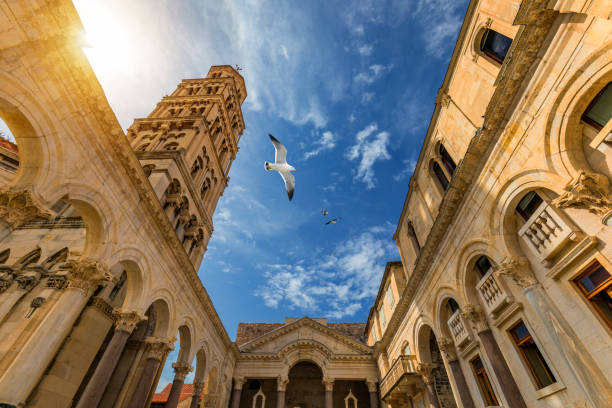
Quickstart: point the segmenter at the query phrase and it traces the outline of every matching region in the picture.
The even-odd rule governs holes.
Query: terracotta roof
[[[170,383],[159,393],[154,394],[152,402],[157,403],[163,403],[167,402],[172,386],[172,383]],[[179,397],[179,402],[191,397],[193,394],[193,384],[183,384],[183,389],[182,387],[181,393]]]
[[[18,153],[18,149],[17,145],[7,140],[2,137],[0,137],[0,147],[4,148],[11,151]]]
[[[287,323],[239,323],[236,338],[236,342],[239,346],[260,337],[269,332],[284,326]],[[366,324],[364,323],[328,323],[327,327],[337,331],[342,334],[366,345],[366,339],[364,332]]]

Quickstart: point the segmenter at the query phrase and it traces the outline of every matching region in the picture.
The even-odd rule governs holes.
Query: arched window
[[[447,169],[451,176],[453,175],[456,168],[456,165],[454,161],[448,152],[444,147],[442,144],[440,144],[439,151],[442,163],[443,163],[446,169]]]
[[[352,389],[349,389],[349,391],[348,395],[344,398],[345,404],[345,408],[358,408],[358,400],[352,392]]]
[[[491,29],[486,29],[481,40],[480,47],[480,51],[488,57],[500,64],[504,61],[512,42],[512,39]]]
[[[195,177],[200,171],[203,167],[203,161],[201,157],[199,155],[194,162],[191,169],[191,177]]]
[[[178,143],[174,142],[170,142],[164,146],[164,150],[170,151],[174,151],[178,149]]]
[[[407,227],[408,231],[408,235],[414,247],[415,252],[417,256],[420,254],[421,246],[419,242],[418,237],[414,228],[412,222],[408,222]]]
[[[448,186],[449,186],[450,182],[447,178],[442,168],[437,161],[434,161],[433,166],[433,171],[440,184],[443,189],[443,190],[447,190]]]
[[[23,268],[31,264],[38,262],[41,256],[41,249],[42,248],[38,247],[25,255],[15,263],[15,267],[19,268]]]
[[[492,267],[490,260],[486,256],[482,256],[476,261],[475,265],[475,269],[481,279],[487,274]]]
[[[541,197],[534,191],[531,191],[524,196],[517,205],[516,209],[516,213],[526,222],[532,216],[543,201]]]
[[[459,310],[459,306],[455,300],[451,298],[449,298],[446,304],[447,312],[448,310],[448,315],[451,316],[458,310]]]
[[[43,263],[44,266],[49,270],[59,263],[62,263],[66,261],[68,256],[69,251],[67,247],[64,247],[46,259]]]
[[[585,111],[582,116],[582,121],[600,130],[605,126],[612,117],[612,81],[603,88],[591,102]]]

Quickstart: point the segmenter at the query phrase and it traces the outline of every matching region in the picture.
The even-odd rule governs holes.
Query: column
[[[193,385],[193,393],[190,408],[198,408],[204,386],[204,382],[201,382],[195,381]]]
[[[455,382],[457,392],[464,408],[475,408],[475,406],[465,379],[462,369],[458,360],[455,347],[453,341],[447,338],[441,337],[438,341],[438,346],[449,365],[452,376]]]
[[[150,390],[154,381],[161,361],[164,357],[166,352],[171,349],[171,345],[166,341],[155,338],[149,338],[145,341],[149,344],[143,370],[138,383],[131,398],[128,408],[142,408],[145,406],[148,396]]]
[[[529,303],[543,323],[557,350],[582,390],[585,397],[593,407],[607,407],[612,399],[612,386],[603,374],[591,355],[571,326],[554,304],[542,286],[537,280],[530,267],[527,258],[507,257],[499,264],[496,273],[510,277],[515,283],[521,287]]]
[[[434,369],[437,368],[437,365],[432,363],[420,363],[417,368],[417,372],[422,376],[423,381],[425,384],[425,389],[430,406],[434,408],[440,408],[440,406],[435,388],[435,379],[433,373]]]
[[[126,343],[133,330],[135,329],[138,323],[147,318],[137,312],[127,312],[117,311],[114,313],[115,321],[114,333],[104,352],[77,405],[76,408],[82,408],[97,407],[100,402],[112,375],[121,356]]]
[[[25,402],[45,371],[95,289],[103,281],[108,281],[113,279],[106,267],[94,260],[89,259],[78,261],[69,261],[72,271],[68,282],[68,286],[55,304],[52,309],[17,355],[5,373],[0,378],[0,403],[19,406]]]
[[[285,397],[287,384],[289,383],[289,379],[281,376],[277,377],[277,408],[285,408]]]
[[[378,408],[379,402],[379,400],[377,390],[377,381],[375,380],[366,380],[366,384],[368,389],[369,394],[370,408]]]
[[[180,395],[182,390],[185,378],[188,373],[192,371],[192,367],[190,364],[182,362],[177,362],[172,365],[175,372],[175,376],[173,382],[168,399],[166,403],[165,408],[176,408],[178,404]]]
[[[333,393],[334,379],[327,378],[323,378],[323,380],[322,381],[325,387],[325,408],[333,408]]]
[[[242,387],[246,382],[246,378],[244,377],[235,377],[234,380],[234,387],[232,397],[232,408],[239,408],[240,404],[241,395]]]
[[[461,312],[464,317],[472,324],[473,329],[477,332],[488,359],[492,367],[505,398],[510,407],[523,408],[527,408],[526,404],[515,381],[503,355],[489,327],[484,314],[479,307],[472,305],[467,305]]]

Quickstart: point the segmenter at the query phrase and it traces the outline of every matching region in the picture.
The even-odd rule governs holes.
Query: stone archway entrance
[[[289,382],[287,386],[285,407],[290,408],[298,407],[301,408],[325,408],[325,388],[323,382],[322,370],[315,364],[311,362],[299,362],[290,369],[289,374]]]

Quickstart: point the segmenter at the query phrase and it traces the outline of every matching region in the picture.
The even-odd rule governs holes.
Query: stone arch
[[[442,287],[438,289],[436,297],[437,300],[435,305],[434,316],[435,316],[436,332],[445,337],[452,339],[451,333],[447,323],[452,314],[446,309],[448,303],[451,299],[461,308],[464,303],[460,302],[456,292],[450,287]]]
[[[562,194],[561,188],[564,184],[564,180],[557,174],[541,170],[533,169],[518,174],[510,178],[495,197],[490,217],[489,225],[491,229],[491,235],[495,240],[495,244],[500,252],[510,256],[523,256],[523,251],[519,244],[517,232],[514,218],[514,211],[518,203],[528,191],[539,189],[542,190],[548,190],[555,194]]]
[[[280,377],[288,378],[290,369],[296,364],[303,361],[309,361],[317,365],[321,370],[324,378],[327,377],[327,361],[332,354],[331,350],[321,343],[313,340],[297,340],[297,341],[290,343],[281,349],[280,353],[284,358],[286,363]]]
[[[429,345],[429,341],[430,333],[434,331],[432,323],[421,317],[415,326],[414,333],[414,342],[415,348],[414,352],[417,356],[417,360],[423,363],[427,363],[431,362],[431,354]]]
[[[196,365],[195,369],[194,382],[204,382],[207,372],[207,357],[209,354],[207,341],[206,343],[205,341],[201,343],[199,348],[196,353]]]
[[[604,85],[612,80],[612,43],[609,43],[586,58],[581,66],[573,70],[574,75],[568,76],[563,83],[558,86],[559,91],[550,111],[546,126],[544,145],[548,167],[566,177],[566,181],[577,176],[581,170],[591,170],[583,150],[580,118],[590,102]]]
[[[126,274],[126,286],[124,299],[121,308],[128,310],[132,310],[143,311],[145,308],[143,304],[144,280],[144,271],[150,270],[146,258],[138,249],[132,248],[124,248],[115,253],[111,258],[111,271],[118,279],[124,270]]]
[[[64,247],[49,256],[48,256],[42,264],[47,270],[49,270],[61,263],[66,262],[69,252],[68,247]]]
[[[206,377],[205,384],[203,392],[203,399],[202,406],[206,406],[213,405],[210,403],[213,403],[217,393],[217,389],[219,385],[218,376],[218,361],[215,360],[211,368],[208,372]]]
[[[479,300],[475,288],[475,283],[472,275],[473,269],[477,260],[480,256],[487,256],[490,260],[492,264],[498,264],[503,257],[494,246],[490,244],[487,240],[480,238],[469,242],[463,247],[459,253],[456,272],[456,286],[458,290],[457,296],[462,300],[458,304],[477,304]]]
[[[193,325],[189,319],[184,322],[179,326],[178,331],[180,336],[179,351],[177,359],[177,362],[187,363],[187,364],[191,363],[192,359],[192,347],[194,334]]]
[[[147,335],[163,339],[169,339],[169,329],[171,325],[171,310],[167,301],[163,297],[159,297],[154,301],[152,302],[148,310],[150,310],[149,321],[149,328],[150,330]],[[154,319],[154,322],[150,321]]]
[[[13,266],[19,268],[23,268],[33,263],[37,263],[41,256],[42,251],[40,247],[37,246],[36,248],[28,252],[22,256],[15,262]]]

